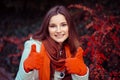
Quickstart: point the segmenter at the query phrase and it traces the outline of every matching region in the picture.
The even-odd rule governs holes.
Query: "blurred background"
[[[120,80],[120,69],[119,65],[120,61],[120,0],[0,0],[0,80],[14,80],[15,77],[18,70],[20,60],[24,46],[24,42],[29,39],[30,35],[37,31],[38,27],[39,28],[43,18],[48,10],[52,7],[56,5],[63,5],[67,7],[73,17],[76,24],[77,30],[79,34],[80,41],[84,50],[84,59],[90,70],[89,79],[90,80]]]

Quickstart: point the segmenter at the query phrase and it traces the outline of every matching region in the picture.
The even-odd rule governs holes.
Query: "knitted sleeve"
[[[36,44],[36,49],[39,53],[40,52],[40,48],[41,42],[37,41],[33,39],[29,39],[31,40],[27,40],[24,45],[24,49],[22,54],[20,63],[18,72],[17,73],[15,80],[37,80],[38,76],[38,71],[36,70],[34,70],[28,73],[25,72],[23,65],[24,60],[27,58],[31,50],[31,46],[32,44]]]
[[[80,76],[76,74],[71,74],[73,80],[89,80],[89,68],[87,66],[87,73],[85,75],[81,76]]]

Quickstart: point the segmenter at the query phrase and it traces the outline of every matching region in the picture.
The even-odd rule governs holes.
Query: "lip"
[[[60,39],[64,37],[64,34],[59,34],[61,35],[55,35],[56,38]]]

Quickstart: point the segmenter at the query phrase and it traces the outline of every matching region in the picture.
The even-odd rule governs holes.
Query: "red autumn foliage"
[[[82,12],[78,11],[78,14],[84,14],[84,18],[80,19],[81,18],[80,16],[78,20],[78,15],[75,17],[75,21],[79,22],[78,29],[79,33],[81,37],[80,38],[81,43],[82,41],[82,46],[84,49],[84,56],[85,60],[88,65],[90,69],[90,74],[89,79],[92,80],[119,80],[120,78],[119,57],[120,59],[120,34],[120,25],[118,20],[120,17],[111,15],[108,16],[105,14],[98,15],[98,11],[100,13],[103,9],[103,7],[101,6],[97,6],[96,9],[93,10],[84,6],[80,4],[75,4],[77,5],[70,5],[69,8],[73,8],[73,7],[78,9],[79,10],[83,10]],[[85,24],[85,21],[89,23]],[[73,16],[76,16],[74,14],[73,12]],[[86,13],[88,14],[89,12],[89,15],[86,15]],[[85,32],[84,34],[81,32]],[[91,18],[92,16],[92,20]],[[90,23],[89,21],[90,19]]]

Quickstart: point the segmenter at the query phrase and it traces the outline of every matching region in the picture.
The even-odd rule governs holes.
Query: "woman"
[[[79,42],[76,31],[75,30],[74,24],[70,15],[67,9],[63,6],[56,6],[52,8],[51,8],[46,15],[40,28],[39,32],[36,33],[33,37],[34,39],[31,38],[30,40],[26,41],[24,46],[25,46],[22,56],[20,64],[18,74],[17,72],[16,80],[88,80],[88,76],[89,70],[85,64],[82,55],[83,51],[79,44]]]

